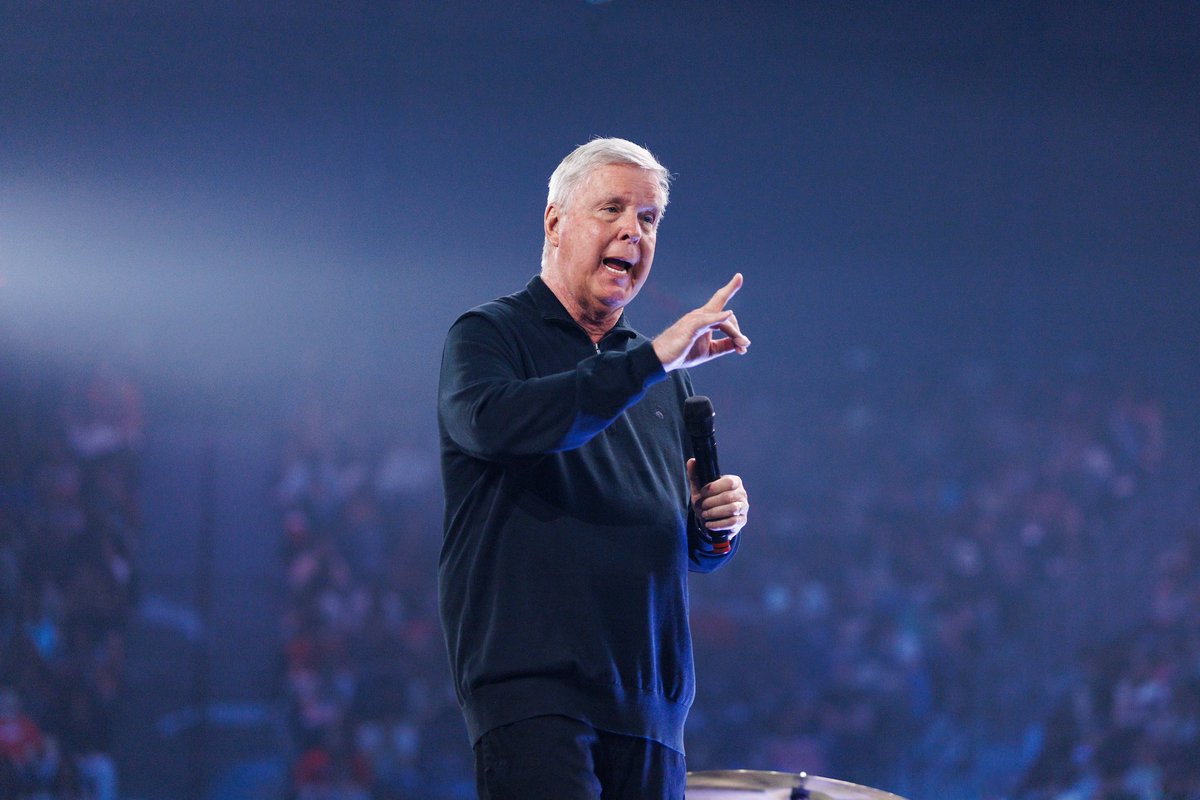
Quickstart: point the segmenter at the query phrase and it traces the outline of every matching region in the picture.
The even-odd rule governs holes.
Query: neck
[[[541,275],[543,281],[561,303],[570,315],[585,331],[596,344],[613,328],[620,317],[622,309],[618,308],[613,309],[606,307],[592,308],[586,307],[576,298],[551,274],[544,270]]]

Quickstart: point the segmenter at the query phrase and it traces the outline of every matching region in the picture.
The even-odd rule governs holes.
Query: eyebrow
[[[624,206],[629,204],[626,198],[621,196],[610,196],[609,198],[600,202],[600,205],[605,205],[616,204]],[[652,209],[656,212],[661,212],[662,207],[656,203],[645,206],[640,206],[648,209]]]

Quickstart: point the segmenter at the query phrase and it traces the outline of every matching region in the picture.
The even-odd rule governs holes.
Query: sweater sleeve
[[[490,461],[569,450],[583,445],[643,396],[647,388],[667,376],[649,340],[626,351],[603,352],[581,360],[573,369],[545,376],[526,376],[516,343],[492,321],[474,312],[461,317],[450,329],[444,348],[439,389],[439,412],[450,438],[469,455]]]
[[[701,532],[699,523],[696,519],[693,512],[689,508],[688,519],[688,568],[690,572],[707,573],[712,572],[728,563],[739,548],[741,538],[740,534],[730,541],[730,549],[724,553],[719,553],[715,551],[712,545]]]

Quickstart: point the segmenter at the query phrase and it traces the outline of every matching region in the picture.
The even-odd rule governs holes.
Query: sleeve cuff
[[[665,379],[667,374],[653,347],[653,341],[646,341],[629,352],[635,375],[641,379],[643,387],[648,387]]]

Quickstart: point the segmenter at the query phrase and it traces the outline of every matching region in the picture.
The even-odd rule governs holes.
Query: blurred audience
[[[1024,797],[1081,800],[1200,797],[1194,774],[1200,724],[1193,693],[1200,670],[1200,572],[1196,561],[1199,464],[1186,432],[1196,423],[1179,408],[1171,419],[1161,397],[1137,393],[1090,370],[1065,372],[1045,381],[1003,375],[978,365],[948,376],[914,379],[849,369],[845,386],[788,413],[817,419],[788,440],[782,417],[775,422],[771,475],[785,476],[754,526],[761,533],[715,592],[694,583],[693,612],[699,675],[737,675],[703,697],[692,730],[690,764],[813,771],[920,796]],[[1122,653],[1124,660],[1099,674],[1079,675],[1096,651]],[[1109,696],[1100,713],[1080,701],[1084,692]]]
[[[112,714],[121,689],[125,627],[133,606],[136,589],[132,552],[140,525],[138,486],[138,452],[143,428],[139,389],[130,377],[108,364],[89,370],[70,370],[66,380],[45,370],[31,370],[9,355],[0,374],[0,553],[0,797],[76,800],[117,800],[117,775],[111,748]]]
[[[295,755],[292,767],[292,797],[299,800],[473,796],[469,749],[449,682],[437,613],[435,580],[440,498],[436,458],[412,423],[384,404],[345,398],[335,403],[316,395],[299,403],[283,446],[275,499],[279,510],[287,596],[282,621],[283,683]]]
[[[756,511],[742,553],[729,569],[692,582],[692,613],[700,691],[689,725],[690,767],[802,770],[918,796],[1025,800],[1195,800],[1200,797],[1200,457],[1193,400],[1175,386],[1148,390],[1092,360],[1039,378],[980,360],[952,370],[903,373],[856,351],[833,381],[813,391],[779,386],[754,398],[715,395],[723,460],[754,480]],[[436,613],[436,568],[442,513],[432,419],[416,419],[389,393],[347,380],[314,381],[291,402],[274,486],[285,582],[280,631],[280,686],[290,733],[290,796],[295,800],[388,800],[474,797],[469,746],[455,702]],[[0,354],[0,799],[115,800],[118,796],[111,720],[121,692],[126,627],[137,593],[134,552],[140,527],[139,452],[144,426],[138,382],[111,365],[56,373]]]
[[[756,478],[756,517],[736,566],[692,583],[693,626],[701,691],[689,725],[689,765],[694,769],[748,768],[806,771],[920,796],[1022,797],[1031,800],[1200,798],[1200,540],[1196,528],[1200,466],[1184,432],[1190,421],[1159,396],[1131,390],[1090,365],[1037,380],[978,362],[944,375],[891,375],[860,354],[848,360],[840,384],[796,397],[792,408],[754,400],[752,410],[722,415],[723,458]],[[442,523],[434,443],[411,420],[382,412],[388,404],[314,391],[293,413],[276,487],[290,600],[283,620],[285,681],[296,745],[295,797],[471,797],[469,751],[454,704],[436,617],[436,561]],[[716,398],[718,408],[741,408],[745,398]]]

